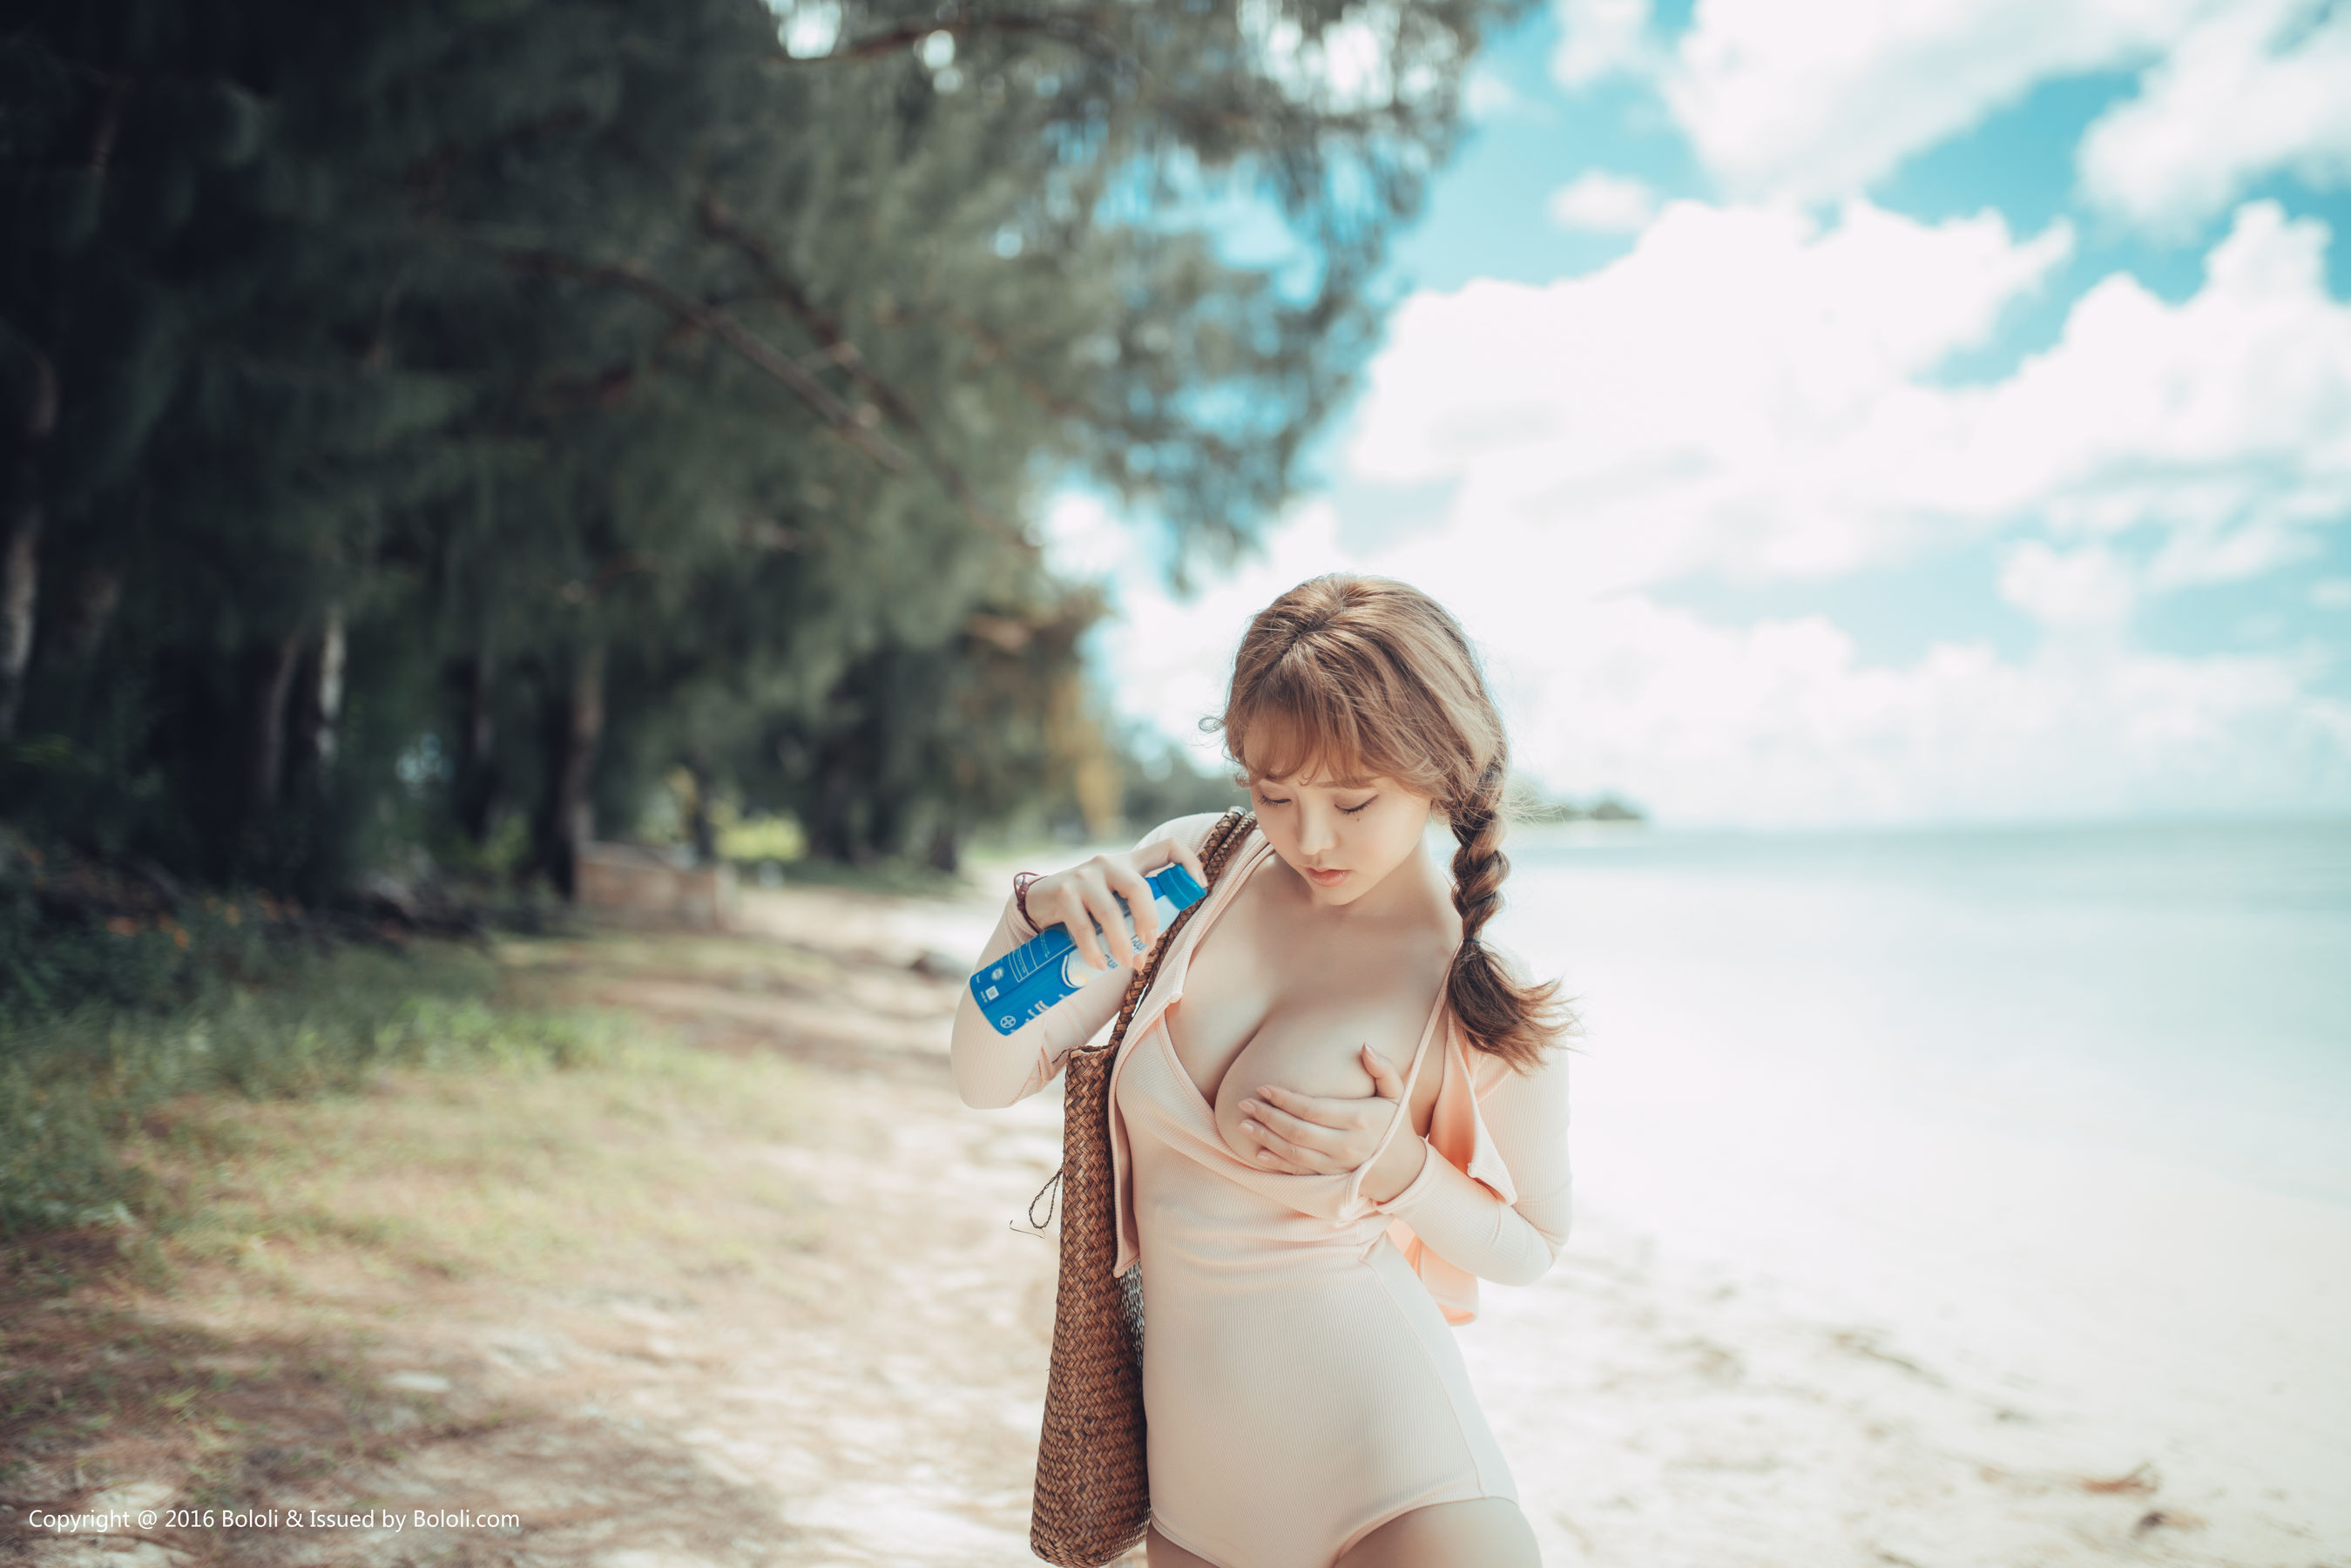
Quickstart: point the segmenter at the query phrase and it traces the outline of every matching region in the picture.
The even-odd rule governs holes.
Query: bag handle
[[[1211,891],[1254,817],[1237,808],[1225,812],[1205,838],[1199,853],[1204,873],[1204,897],[1179,912],[1156,945],[1145,966],[1131,977],[1114,1028],[1105,1046],[1094,1049],[1115,1051],[1122,1043],[1132,1019],[1141,1000],[1157,977],[1162,961],[1173,946],[1174,938],[1189,918],[1207,903],[1207,892]]]
[[[1204,897],[1180,911],[1160,938],[1145,966],[1131,977],[1114,1026],[1104,1046],[1080,1049],[1071,1054],[1118,1051],[1141,999],[1157,977],[1161,962],[1172,946],[1174,937],[1190,917],[1208,902],[1207,897],[1254,821],[1253,815],[1236,807],[1223,814],[1204,839],[1199,853],[1204,873]],[[1032,1199],[1027,1211],[1033,1232],[1041,1233],[1051,1223],[1062,1173],[1058,1169]],[[1040,1203],[1047,1211],[1041,1220],[1035,1212]]]

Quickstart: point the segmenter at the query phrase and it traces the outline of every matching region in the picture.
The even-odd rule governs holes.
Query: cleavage
[[[1165,1017],[1175,1063],[1204,1103],[1213,1106],[1231,1069],[1259,1036],[1281,1004],[1280,976],[1267,956],[1280,950],[1259,917],[1261,906],[1246,882],[1229,904],[1200,936],[1186,967],[1183,993]]]

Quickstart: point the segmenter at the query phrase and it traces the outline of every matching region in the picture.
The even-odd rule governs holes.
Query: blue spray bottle
[[[1056,925],[971,976],[969,988],[983,1014],[999,1033],[1008,1035],[1082,987],[1116,972],[1123,979],[1130,970],[1089,967],[1066,927]],[[1144,879],[1154,893],[1153,904],[1163,935],[1179,913],[1203,898],[1206,890],[1180,862],[1151,873]],[[1135,931],[1134,915],[1120,900],[1130,951]]]

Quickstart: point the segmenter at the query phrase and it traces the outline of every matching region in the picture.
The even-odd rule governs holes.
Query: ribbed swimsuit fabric
[[[1121,1263],[1140,1260],[1145,1308],[1144,1374],[1154,1524],[1170,1540],[1222,1568],[1325,1568],[1374,1529],[1417,1507],[1517,1494],[1509,1469],[1479,1406],[1447,1321],[1466,1321],[1475,1306],[1471,1274],[1523,1283],[1546,1268],[1565,1237],[1567,1192],[1563,1070],[1503,1074],[1471,1058],[1441,994],[1424,1024],[1406,1073],[1444,1072],[1422,1175],[1384,1205],[1362,1197],[1363,1167],[1326,1177],[1272,1175],[1235,1155],[1218,1134],[1212,1107],[1178,1061],[1166,1019],[1181,1004],[1191,956],[1247,880],[1276,858],[1254,835],[1170,947],[1123,1044],[1111,1091],[1122,1216]],[[957,1082],[971,1104],[1008,1103],[1050,1081],[1069,1049],[1096,1035],[1118,1006],[1113,983],[1083,990],[1010,1037],[998,1037],[968,1003],[958,1014],[955,1042]],[[984,963],[1031,931],[1009,908]],[[1196,843],[1213,817],[1156,829],[1187,831]]]
[[[1169,1540],[1225,1568],[1324,1568],[1369,1531],[1416,1506],[1517,1495],[1510,1470],[1477,1403],[1461,1355],[1441,1311],[1387,1235],[1390,1218],[1375,1210],[1335,1226],[1318,1189],[1346,1187],[1347,1177],[1301,1178],[1266,1174],[1237,1156],[1222,1140],[1211,1107],[1178,1061],[1167,1022],[1179,994],[1123,1062],[1114,1093],[1128,1133],[1145,1305],[1144,1385],[1153,1522]],[[1416,1077],[1442,1020],[1441,998],[1416,1043],[1410,1076]]]

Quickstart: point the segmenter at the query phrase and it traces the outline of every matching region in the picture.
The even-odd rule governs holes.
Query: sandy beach
[[[1661,1049],[1634,1067],[1604,1031],[1579,1067],[1579,1224],[1561,1264],[1532,1288],[1492,1288],[1462,1344],[1550,1564],[1649,1568],[2161,1564],[2325,1568],[2351,1562],[2343,1510],[2342,1226],[2325,1206],[2242,1202],[2176,1174],[1897,1127],[1828,1130]],[[977,951],[996,904],[792,888],[750,895],[732,936],[664,939],[624,965],[599,942],[539,942],[510,960],[567,996],[636,1014],[728,1062],[696,1095],[784,1069],[794,1110],[778,1125],[693,1120],[694,1107],[638,1133],[647,1157],[689,1172],[643,1217],[613,1211],[603,1244],[536,1271],[402,1275],[326,1244],[286,1249],[275,1274],[197,1270],[169,1295],[122,1291],[54,1304],[57,1328],[99,1306],[250,1361],[263,1342],[354,1344],[350,1378],[410,1416],[407,1439],[359,1466],[285,1487],[288,1502],[511,1512],[516,1527],[55,1539],[14,1535],[34,1563],[596,1563],[601,1568],[1028,1563],[1025,1521],[1050,1322],[1053,1246],[1013,1227],[1058,1159],[1058,1090],[1003,1113],[963,1109],[948,1081],[946,1035],[961,958]],[[83,1456],[104,1487],[42,1493],[54,1507],[166,1506],[189,1485],[176,1449],[117,1435]],[[1761,1119],[1786,1157],[1757,1164],[1732,1127]],[[1886,1243],[1887,1212],[1916,1212],[1914,1247]],[[2240,1290],[2247,1269],[2297,1287],[2291,1298]],[[1947,1309],[1954,1272],[1971,1280],[1964,1312]]]

